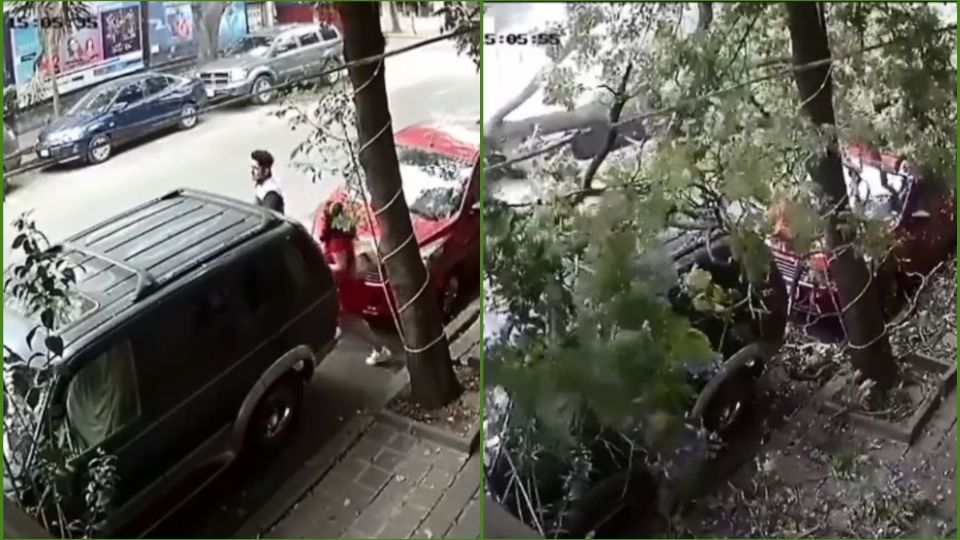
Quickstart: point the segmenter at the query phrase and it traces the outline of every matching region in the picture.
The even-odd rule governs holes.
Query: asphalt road
[[[288,214],[306,222],[326,195],[343,182],[331,176],[314,185],[306,174],[289,165],[289,153],[306,135],[302,130],[293,131],[286,122],[270,115],[274,107],[258,108],[248,106],[214,110],[193,131],[169,133],[117,153],[110,161],[95,167],[62,166],[14,178],[16,188],[7,195],[3,207],[4,258],[9,261],[13,219],[30,210],[40,229],[56,241],[134,205],[182,186],[200,189],[248,200],[253,197],[249,176],[249,153],[256,148],[269,149],[279,160],[279,174],[286,192]],[[380,395],[396,368],[371,368],[362,363],[367,351],[361,345],[347,341],[324,362],[312,386],[305,394],[304,411],[298,432],[289,447],[269,462],[237,463],[167,520],[152,536],[174,538],[225,538],[233,536],[246,519],[307,463],[347,421]],[[450,120],[473,121],[480,119],[480,80],[470,59],[457,56],[452,45],[441,43],[386,60],[387,87],[395,130],[416,123]]]

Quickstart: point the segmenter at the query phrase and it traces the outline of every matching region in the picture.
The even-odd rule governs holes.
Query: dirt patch
[[[699,497],[671,522],[629,524],[623,537],[725,538],[951,538],[956,536],[956,391],[951,392],[936,409],[912,446],[848,423],[843,416],[822,407],[813,396],[830,380],[850,371],[849,363],[839,344],[826,344],[809,340],[798,332],[791,332],[790,340],[772,362],[762,381],[763,392],[755,418],[732,443],[720,449],[705,474],[711,478]],[[956,360],[956,261],[947,261],[929,280],[910,313],[890,329],[893,348],[898,357],[916,353],[943,360]],[[892,420],[903,419],[932,387],[931,375],[902,364],[905,383],[874,413]]]
[[[455,365],[454,369],[458,380],[463,388],[463,392],[459,398],[441,409],[427,411],[412,403],[408,400],[409,392],[409,385],[387,405],[388,410],[411,419],[431,426],[440,427],[454,432],[460,435],[468,435],[478,422],[480,410],[479,403],[479,373],[477,367],[469,366]]]

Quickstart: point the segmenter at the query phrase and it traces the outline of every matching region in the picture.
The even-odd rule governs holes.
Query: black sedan
[[[174,126],[180,129],[191,129],[197,124],[200,114],[207,108],[207,98],[201,81],[159,73],[142,73],[103,84],[90,91],[63,116],[43,129],[40,133],[36,150],[40,160],[53,163],[81,160],[91,164],[101,163],[109,159],[117,146]]]

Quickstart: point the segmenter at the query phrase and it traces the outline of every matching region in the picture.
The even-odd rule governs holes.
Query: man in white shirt
[[[251,174],[255,189],[256,203],[260,206],[265,207],[280,213],[284,213],[285,207],[283,194],[277,179],[273,176],[272,169],[274,162],[273,156],[267,150],[256,150],[251,153]]]

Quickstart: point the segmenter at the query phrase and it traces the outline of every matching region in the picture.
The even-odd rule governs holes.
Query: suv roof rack
[[[65,251],[69,250],[103,261],[137,276],[137,284],[133,294],[133,303],[148,297],[162,285],[194,270],[199,266],[210,262],[237,246],[256,236],[283,219],[270,210],[211,193],[187,189],[178,189],[126,211],[84,230],[57,246]],[[175,200],[179,198],[195,200],[220,209],[215,214],[162,238],[126,257],[113,255],[91,244],[96,244],[143,221],[170,211],[176,204],[163,207],[104,235],[103,229],[133,215],[155,207],[161,202]],[[204,224],[214,225],[216,220],[226,218],[226,226],[219,226],[213,235],[204,235],[191,243],[178,245],[167,254],[162,254],[146,268],[129,260],[153,248],[157,248],[171,241],[174,237]],[[219,242],[213,242],[215,236],[247,222],[251,218],[259,218],[259,223],[249,224],[235,236]],[[178,263],[174,260],[177,256],[205,242],[212,243],[202,254]],[[175,220],[169,220],[121,240],[115,247],[126,244],[129,240],[153,233]],[[152,271],[155,267],[173,261],[173,266],[157,275]],[[177,219],[190,215],[193,210],[173,216]],[[240,215],[231,220],[229,215],[234,212]]]
[[[106,253],[89,247],[80,245],[74,242],[67,241],[58,246],[63,250],[72,250],[84,255],[100,259],[137,275],[138,280],[135,294],[135,298],[139,299],[147,294],[153,288],[157,285],[157,279],[147,270],[133,266],[125,261],[112,257]]]

